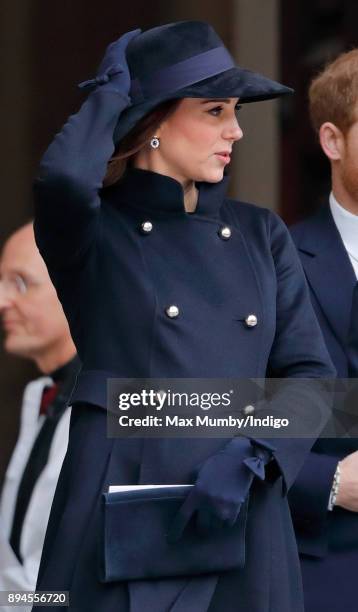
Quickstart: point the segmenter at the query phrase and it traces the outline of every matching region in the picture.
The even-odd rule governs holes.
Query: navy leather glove
[[[79,88],[95,87],[99,86],[103,89],[114,91],[121,94],[129,100],[128,94],[130,89],[130,85],[131,81],[126,58],[126,50],[130,41],[141,33],[141,29],[136,29],[123,35],[117,40],[109,45],[106,50],[98,70],[97,76],[93,79],[85,81],[79,84]]]
[[[197,479],[194,486],[176,515],[169,534],[169,539],[174,542],[180,538],[186,526],[195,513],[197,514],[197,525],[199,530],[206,531],[219,527],[235,525],[241,506],[246,499],[255,475],[263,481],[265,477],[265,466],[271,459],[275,448],[265,441],[250,441],[246,438],[238,437],[231,440],[222,451],[210,457],[199,467]]]

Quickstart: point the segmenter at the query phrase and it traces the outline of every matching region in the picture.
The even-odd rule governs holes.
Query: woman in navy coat
[[[97,77],[81,85],[94,88],[78,113],[71,117],[45,153],[36,185],[36,238],[64,308],[83,365],[74,394],[69,446],[52,509],[38,581],[38,590],[70,590],[70,609],[87,611],[174,612],[303,612],[298,558],[285,495],[313,443],[313,439],[275,440],[271,443],[256,439],[111,439],[106,436],[106,378],[264,378],[268,370],[275,377],[313,378],[330,377],[333,372],[310,302],[300,264],[285,226],[273,212],[226,198],[225,167],[229,162],[233,144],[243,136],[236,117],[236,103],[268,99],[291,91],[260,75],[238,68],[212,28],[202,22],[181,22],[123,36],[108,48]],[[193,515],[217,525],[217,535],[234,524],[249,498],[245,538],[245,564],[231,571],[130,581],[100,580],[102,543],[101,498],[111,484],[195,484],[178,514],[182,529]],[[291,397],[286,414],[299,416],[308,436],[318,427],[321,400],[313,395]],[[139,540],[151,526],[146,524],[138,527]],[[116,545],[109,535],[108,548]],[[279,413],[279,401],[271,407]]]

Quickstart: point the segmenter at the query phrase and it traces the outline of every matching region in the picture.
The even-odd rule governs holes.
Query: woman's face
[[[161,125],[154,135],[160,138],[160,145],[158,149],[150,149],[147,153],[148,169],[170,176],[183,184],[193,180],[197,181],[216,182],[222,180],[225,166],[229,163],[233,144],[244,135],[236,119],[238,98],[214,99],[184,98],[179,103],[175,110]]]

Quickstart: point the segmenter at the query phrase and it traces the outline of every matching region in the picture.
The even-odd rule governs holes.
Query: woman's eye
[[[235,106],[235,112],[237,113],[242,109],[242,105],[238,104]]]
[[[213,108],[208,111],[208,112],[214,116],[216,116],[220,115],[221,111],[222,111],[222,107],[220,106]]]

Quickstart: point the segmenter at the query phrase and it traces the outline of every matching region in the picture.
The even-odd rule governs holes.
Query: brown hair
[[[142,118],[135,126],[118,144],[114,153],[109,161],[106,174],[103,183],[104,187],[112,185],[121,178],[127,166],[135,155],[145,146],[147,145],[162,122],[168,118],[173,113],[181,99],[172,99],[161,104]]]
[[[357,118],[356,111],[356,105],[358,101],[358,49],[354,49],[340,55],[332,62],[326,65],[320,74],[312,80],[309,90],[309,107],[312,124],[315,130],[319,132],[320,126],[327,121],[334,123],[345,134]]]

